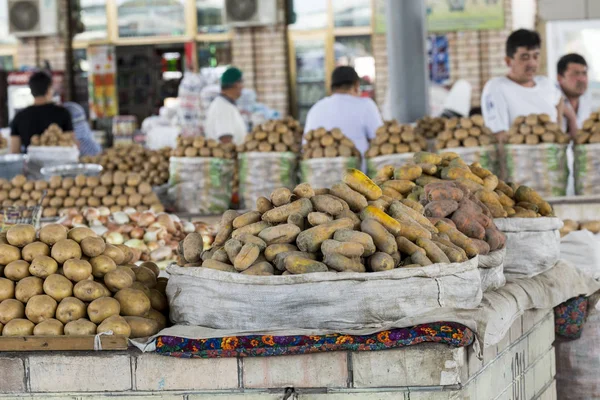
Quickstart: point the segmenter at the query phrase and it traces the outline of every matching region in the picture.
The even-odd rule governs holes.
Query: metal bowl
[[[0,177],[5,179],[10,180],[15,176],[20,174],[24,174],[24,171],[28,157],[26,154],[6,154],[4,155],[0,155]]]
[[[84,164],[80,163],[78,164],[69,164],[47,167],[43,167],[40,172],[45,179],[48,179],[53,176],[70,177],[76,177],[77,175],[92,176],[99,176],[103,169],[102,165],[96,164]]]

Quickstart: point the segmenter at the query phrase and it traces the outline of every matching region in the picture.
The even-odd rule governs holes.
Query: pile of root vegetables
[[[180,243],[179,250],[182,265],[192,267],[201,267],[249,275],[286,275],[319,272],[379,272],[399,268],[424,267],[439,263],[458,263],[505,247],[505,235],[495,227],[493,219],[509,215],[506,209],[532,205],[538,208],[536,215],[550,215],[552,210],[535,192],[525,187],[513,188],[501,181],[489,171],[476,164],[468,166],[454,153],[435,154],[420,152],[414,155],[413,163],[397,168],[383,168],[374,182],[356,169],[346,171],[342,181],[327,189],[314,189],[305,183],[297,186],[293,191],[283,188],[275,190],[268,199],[264,197],[257,200],[256,209],[240,215],[232,210],[225,212],[211,250],[203,251],[202,237],[192,232]],[[505,200],[510,198],[512,206],[503,206]]]
[[[11,227],[0,235],[0,331],[3,336],[23,336],[94,335],[111,330],[114,334],[133,338],[151,336],[167,325],[168,303],[165,294],[167,278],[158,278],[159,270],[155,263],[147,262],[138,266],[130,264],[135,256],[127,246],[109,244],[89,228],[81,227],[69,229],[59,224],[49,224],[37,231],[32,225],[20,224]]]

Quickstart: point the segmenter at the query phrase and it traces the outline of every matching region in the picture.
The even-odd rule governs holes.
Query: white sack
[[[487,255],[479,255],[479,259],[478,268],[480,273],[482,284],[482,289],[485,293],[489,290],[495,290],[505,285],[506,281],[504,274],[504,260],[506,252],[506,248],[492,252]]]
[[[561,258],[570,262],[580,270],[594,277],[594,279],[600,279],[600,240],[593,234],[586,230],[581,231],[574,231],[568,234],[561,239],[560,248]]]
[[[506,235],[506,254],[504,262],[504,273],[507,281],[518,278],[535,276],[553,267],[560,258],[560,237],[559,230],[563,225],[561,220],[557,218],[503,218],[494,220],[496,227]]]
[[[452,308],[473,309],[479,305],[482,294],[477,266],[478,261],[476,257],[464,263],[439,264],[418,268],[400,268],[389,271],[374,273],[318,273],[284,276],[249,276],[202,268],[185,268],[174,266],[167,268],[170,275],[167,291],[170,307],[170,318],[174,323],[240,331],[286,329],[321,329],[339,331],[367,329],[385,329],[403,319]]]

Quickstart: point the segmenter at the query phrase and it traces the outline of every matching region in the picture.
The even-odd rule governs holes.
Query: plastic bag
[[[337,157],[335,158],[320,158],[305,160],[301,161],[300,165],[301,175],[301,181],[309,183],[314,189],[329,188],[335,184],[342,181],[342,177],[347,169],[360,167],[357,157]]]

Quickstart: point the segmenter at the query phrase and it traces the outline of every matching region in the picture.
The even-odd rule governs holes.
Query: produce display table
[[[60,352],[4,353],[0,356],[0,373],[4,377],[0,382],[0,398],[13,398],[15,393],[66,399],[94,399],[116,396],[121,398],[200,399],[293,399],[310,400],[333,399],[425,399],[432,400],[468,398],[477,399],[508,398],[552,400],[556,398],[555,380],[554,325],[552,310],[533,310],[517,319],[506,336],[498,345],[483,349],[483,361],[477,358],[473,347],[455,348],[438,344],[421,344],[395,350],[368,352],[334,352],[293,356],[204,359],[183,359],[140,352],[136,350],[97,353],[91,352]]]

